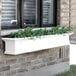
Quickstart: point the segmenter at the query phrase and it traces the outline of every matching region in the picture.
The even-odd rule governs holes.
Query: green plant
[[[43,35],[49,35],[60,34],[67,33],[73,30],[72,29],[71,27],[62,27],[56,26],[58,27],[53,27],[52,29],[48,30],[46,28],[44,29],[33,30],[32,28],[28,27],[23,30],[20,30],[14,33],[9,34],[8,37],[13,38],[18,38],[29,37],[33,38],[31,37],[39,37]]]

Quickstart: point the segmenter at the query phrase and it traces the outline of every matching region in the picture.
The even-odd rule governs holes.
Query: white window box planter
[[[28,38],[2,38],[2,39],[5,43],[5,54],[9,54],[16,55],[24,53],[32,52],[40,50],[52,48],[66,45],[69,45],[69,34],[61,34],[59,35],[50,35],[42,36],[39,38],[32,39]]]

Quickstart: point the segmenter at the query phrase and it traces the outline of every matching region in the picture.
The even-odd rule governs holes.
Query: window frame
[[[53,24],[49,25],[51,24],[44,24],[42,23],[42,19],[43,13],[42,15],[43,7],[42,9],[43,5],[42,0],[37,0],[38,5],[37,6],[37,11],[38,9],[37,14],[37,25],[33,27],[52,27],[57,25],[57,0],[54,0],[53,5],[53,13],[54,11],[53,16]],[[17,26],[2,26],[2,29],[12,29],[25,28],[29,26],[25,25],[27,26],[24,26],[23,14],[24,14],[23,10],[24,12],[23,6],[24,8],[23,4],[24,0],[17,0]],[[31,26],[29,27],[32,27],[32,23]]]

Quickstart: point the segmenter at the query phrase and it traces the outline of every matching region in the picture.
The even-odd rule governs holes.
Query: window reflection
[[[37,7],[36,0],[24,0],[24,24],[36,24],[37,16],[36,17],[37,13]]]
[[[43,0],[43,24],[53,24],[53,0]]]
[[[17,0],[2,0],[2,26],[16,26],[17,24]]]

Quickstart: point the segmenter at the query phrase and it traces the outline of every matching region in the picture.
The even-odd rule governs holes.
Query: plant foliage
[[[52,29],[49,29],[49,30],[45,28],[46,29],[41,29],[41,28],[37,30],[33,30],[32,28],[28,27],[23,30],[20,30],[14,33],[9,34],[8,37],[11,38],[17,38],[30,37],[36,37],[44,35],[51,35],[60,34],[67,33],[72,31],[72,28],[70,27],[62,27],[56,26],[58,27],[52,27]]]

